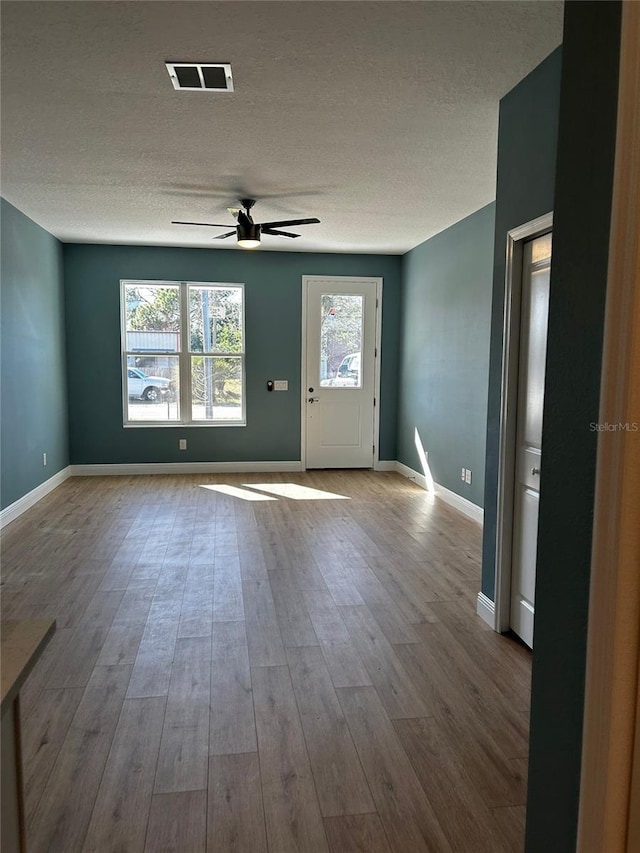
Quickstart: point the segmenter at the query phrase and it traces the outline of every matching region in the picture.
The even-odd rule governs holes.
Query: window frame
[[[246,317],[245,284],[237,282],[214,282],[177,280],[120,279],[121,371],[123,428],[200,428],[243,427],[247,426],[246,399]],[[180,315],[180,350],[174,353],[150,349],[141,352],[127,350],[126,286],[151,287],[177,287],[179,291]],[[195,352],[191,351],[189,300],[190,287],[205,287],[223,289],[238,289],[241,293],[241,317],[242,351],[238,353],[217,352],[213,353]],[[178,356],[180,418],[175,420],[157,420],[141,421],[129,419],[128,377],[128,358],[142,355],[154,356]],[[192,408],[191,360],[193,355],[207,357],[236,358],[241,360],[241,373],[242,385],[241,406],[242,418],[237,420],[193,420]]]

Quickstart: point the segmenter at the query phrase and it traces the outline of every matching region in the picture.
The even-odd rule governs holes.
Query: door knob
[[[319,401],[319,398],[308,397],[308,402],[312,403],[315,402]]]
[[[539,475],[540,473],[540,468],[534,467],[532,467],[531,470],[531,475]]]

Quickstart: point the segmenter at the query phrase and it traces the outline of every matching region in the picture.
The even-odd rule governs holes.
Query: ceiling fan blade
[[[261,233],[266,234],[281,236],[292,238],[299,237],[301,235],[297,234],[263,227],[261,229]]]
[[[236,235],[236,231],[235,229],[233,230],[217,236],[212,239],[223,239],[233,235]]]
[[[175,224],[192,225],[198,226],[219,227],[226,228],[231,227],[227,224],[223,224],[225,225],[220,224],[199,222],[172,221],[171,224]]]
[[[305,219],[295,219],[260,223],[263,229],[268,228],[277,228],[281,226],[315,224],[319,224],[320,220],[316,218],[307,218]]]

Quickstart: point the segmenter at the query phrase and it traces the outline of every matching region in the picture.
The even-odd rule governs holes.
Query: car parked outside
[[[342,360],[336,372],[336,376],[332,378],[322,381],[321,386],[344,387],[360,387],[361,359],[361,352],[347,354]]]
[[[136,398],[144,400],[148,402],[158,402],[167,397],[171,390],[171,380],[163,377],[150,376],[140,369],[129,367],[127,370],[128,392],[129,398]]]

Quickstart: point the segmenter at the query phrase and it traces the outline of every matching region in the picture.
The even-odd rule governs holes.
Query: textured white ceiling
[[[402,253],[494,199],[498,100],[561,42],[562,4],[558,2],[220,2],[150,2],[2,2],[2,195],[63,241],[232,247],[234,240],[212,242],[213,229],[171,226],[171,219],[232,222],[225,210],[244,194],[261,200],[254,211],[256,221],[318,215],[323,224],[303,227],[299,240],[263,237],[263,249]],[[208,94],[173,91],[164,61],[232,62],[236,93]]]

